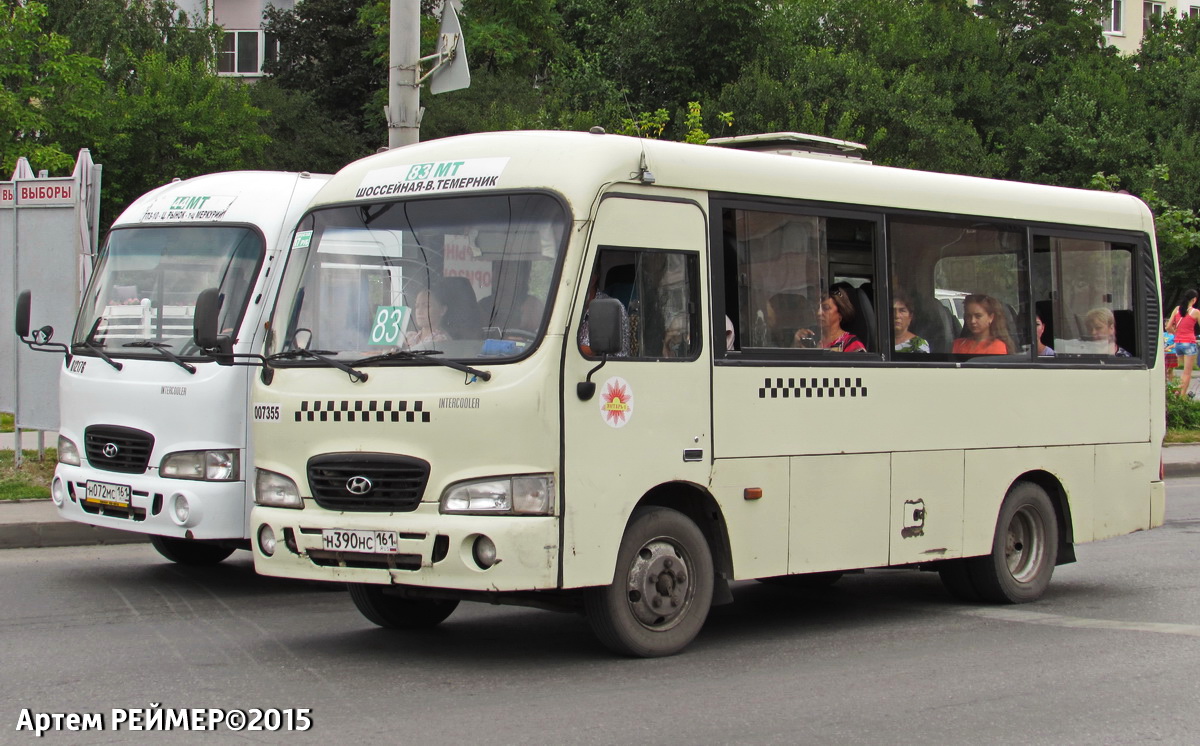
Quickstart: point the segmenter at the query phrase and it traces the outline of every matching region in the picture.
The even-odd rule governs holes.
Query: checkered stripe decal
[[[427,423],[431,421],[431,413],[424,410],[424,401],[360,400],[316,400],[302,402],[299,410],[295,412],[295,421],[322,422],[398,422],[402,420],[409,423],[418,422]]]
[[[818,398],[866,398],[867,390],[862,378],[838,377],[813,377],[811,378],[766,378],[763,385],[759,390],[759,398],[783,399]]]

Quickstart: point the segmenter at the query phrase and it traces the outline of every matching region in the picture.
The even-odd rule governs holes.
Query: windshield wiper
[[[267,356],[266,361],[289,359],[299,357],[309,357],[320,361],[329,366],[334,367],[347,373],[352,382],[365,382],[369,376],[365,373],[357,370],[349,365],[335,359],[325,356],[336,354],[336,351],[328,350],[312,350],[300,348],[290,350]]]
[[[77,348],[82,348],[93,352],[118,371],[123,370],[123,365],[110,357],[94,339],[96,333],[103,317],[97,317],[90,330],[82,343],[76,343],[72,345],[72,352]]]
[[[435,356],[445,354],[440,350],[397,350],[360,359],[357,364],[363,366],[394,359],[427,359],[435,363],[455,370],[473,375],[484,381],[489,381],[492,375],[489,371],[480,370],[456,361]]]
[[[174,353],[168,349],[169,345],[166,343],[145,340],[141,341],[136,341],[123,344],[121,347],[150,348],[155,350],[168,359],[183,368],[191,374],[196,374],[196,367],[184,361]]]

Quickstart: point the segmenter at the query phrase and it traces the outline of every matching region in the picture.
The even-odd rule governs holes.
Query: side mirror
[[[196,345],[203,350],[214,350],[219,353],[228,354],[232,352],[232,343],[228,336],[221,336],[218,331],[219,316],[222,299],[217,288],[209,288],[202,291],[197,298],[193,322],[193,335]]]
[[[28,336],[30,323],[31,303],[31,291],[25,290],[19,293],[16,303],[15,312],[15,330],[18,337],[24,339]]]
[[[620,354],[622,347],[623,306],[620,301],[614,298],[598,298],[591,301],[588,308],[588,319],[590,346],[593,354],[601,356]]]

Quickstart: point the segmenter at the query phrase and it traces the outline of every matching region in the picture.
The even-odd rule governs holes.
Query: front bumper
[[[59,464],[54,475],[68,485],[67,495],[58,509],[60,517],[102,527],[169,537],[210,540],[225,539],[243,540],[247,538],[246,529],[248,500],[245,481],[211,482],[160,478],[155,474],[127,474]],[[86,484],[89,480],[131,487],[131,498],[129,510],[117,509],[85,502]],[[177,494],[188,500],[189,514],[187,522],[179,523],[170,507]]]
[[[423,503],[413,512],[393,513],[335,512],[321,509],[309,498],[302,510],[255,506],[250,517],[255,570],[264,575],[324,581],[401,585],[473,591],[520,591],[558,588],[559,542],[558,518],[551,516],[472,516],[439,514],[437,503]],[[398,532],[398,554],[327,551],[322,534],[324,529]],[[472,557],[472,548],[477,537],[486,535],[496,546],[497,563],[483,570]],[[263,554],[258,538],[261,525],[270,525],[277,543],[273,556]]]

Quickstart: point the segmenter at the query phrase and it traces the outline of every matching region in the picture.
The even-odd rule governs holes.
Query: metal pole
[[[389,149],[419,142],[420,107],[419,94],[420,23],[420,0],[390,0],[390,50],[389,73],[388,138]]]

